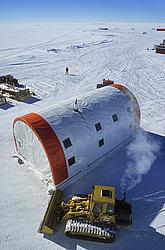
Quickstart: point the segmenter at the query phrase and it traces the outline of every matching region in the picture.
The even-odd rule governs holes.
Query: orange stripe
[[[140,119],[141,115],[140,112],[140,108],[138,102],[136,98],[133,94],[127,87],[120,84],[111,84],[113,85],[109,85],[116,88],[120,90],[127,95],[129,99],[132,98],[133,98],[134,101],[133,106],[134,111],[135,115],[135,119],[137,120],[135,120],[138,126],[140,126]]]
[[[53,130],[49,124],[44,118],[39,115],[35,113],[31,113],[24,116],[19,117],[14,120],[14,125],[17,121],[21,121],[25,123],[31,128],[38,138],[42,145],[47,156],[50,166],[54,183],[55,185],[59,184],[67,178],[68,176],[67,166],[65,156],[62,147],[58,138]],[[16,147],[17,149],[17,144]]]

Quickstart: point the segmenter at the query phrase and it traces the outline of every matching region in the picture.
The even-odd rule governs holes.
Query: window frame
[[[132,113],[131,105],[130,107],[129,105],[126,109],[128,113]]]
[[[100,122],[98,122],[95,124],[95,128],[97,132],[101,131],[102,130],[102,126]],[[98,127],[99,125],[99,129]]]
[[[102,189],[101,194],[102,197],[107,198],[112,198],[112,192],[113,191],[109,190]],[[104,194],[103,196],[103,193],[107,193],[111,195],[109,195]]]
[[[104,138],[103,138],[99,140],[99,148],[103,146],[104,146],[105,142],[104,144]]]
[[[72,157],[68,159],[68,163],[69,167],[75,164],[76,163],[75,156]],[[72,161],[73,159],[73,163]]]
[[[66,149],[72,146],[72,143],[69,137],[67,138],[62,141],[65,148]]]
[[[116,113],[112,115],[112,119],[113,123],[115,123],[119,121],[119,119]],[[115,119],[114,117],[115,115]],[[116,118],[117,118],[117,119],[116,120]]]

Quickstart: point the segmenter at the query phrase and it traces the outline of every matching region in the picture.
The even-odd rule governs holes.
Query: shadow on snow
[[[164,182],[165,170],[164,166],[165,158],[165,137],[151,133],[145,132],[147,136],[151,136],[153,140],[158,142],[161,146],[160,151],[156,159],[149,172],[143,176],[142,181],[129,191],[127,193],[127,199],[132,204],[133,210],[133,222],[132,226],[118,229],[117,234],[117,238],[115,242],[111,244],[100,243],[67,238],[64,235],[64,225],[58,225],[55,234],[52,236],[43,236],[46,238],[67,249],[77,249],[77,245],[87,249],[102,249],[100,248],[117,250],[121,249],[133,250],[144,250],[148,249],[152,250],[159,249],[163,249],[165,242],[165,237],[156,231],[151,225],[159,214],[165,210],[160,211],[163,207],[165,199],[165,180]],[[118,199],[122,196],[120,184],[122,176],[127,165],[126,147],[125,148],[111,155],[111,159],[106,160],[77,182],[73,184],[65,190],[65,195],[67,198],[76,193],[87,193],[91,192],[92,187],[94,184],[101,185],[111,185],[116,187]]]
[[[6,103],[2,105],[1,104],[0,109],[6,110],[10,108],[14,107],[14,105],[10,103]]]
[[[40,101],[42,100],[36,97],[32,97],[24,101],[24,103],[31,104],[35,103],[39,101]]]

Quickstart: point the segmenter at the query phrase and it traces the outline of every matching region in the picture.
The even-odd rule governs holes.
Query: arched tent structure
[[[52,183],[56,186],[64,187],[87,171],[101,158],[109,152],[124,145],[133,138],[140,124],[140,110],[137,100],[129,89],[119,84],[112,84],[112,85],[91,91],[78,97],[77,102],[78,107],[74,107],[74,100],[72,99],[59,106],[51,106],[46,110],[42,110],[38,113],[31,113],[15,119],[13,126],[13,132],[17,155],[37,173],[42,180],[48,183]]]

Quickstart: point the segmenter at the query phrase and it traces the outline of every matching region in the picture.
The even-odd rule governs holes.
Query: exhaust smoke
[[[135,139],[127,148],[127,155],[128,161],[127,166],[121,179],[121,186],[122,190],[129,190],[136,186],[136,185],[142,181],[142,176],[148,173],[149,170],[151,169],[152,165],[156,159],[156,155],[160,149],[160,144],[152,139],[142,130],[140,130]]]

